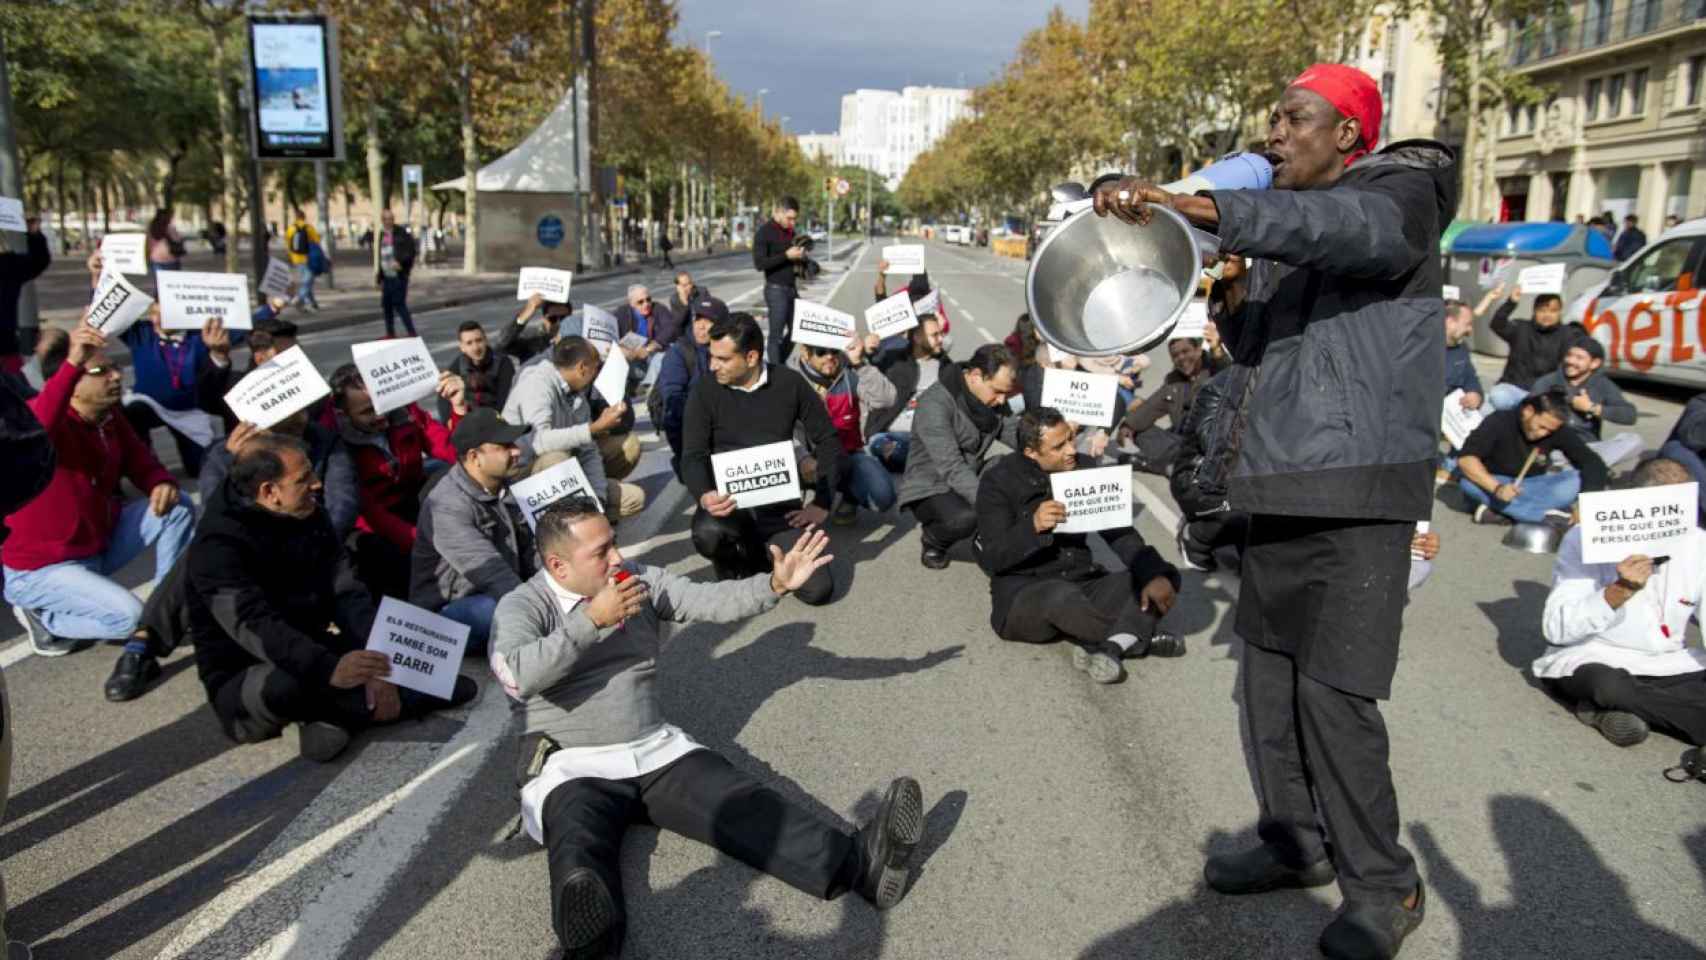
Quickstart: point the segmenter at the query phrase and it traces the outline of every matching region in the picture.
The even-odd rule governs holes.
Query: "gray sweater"
[[[1603,406],[1603,422],[1631,425],[1637,421],[1637,409],[1625,397],[1618,386],[1601,370],[1593,372],[1580,387],[1570,385],[1561,370],[1555,370],[1536,380],[1530,390],[1531,394],[1545,393],[1549,390],[1562,390],[1572,397],[1584,391],[1594,403]],[[1601,438],[1602,418],[1580,414],[1571,406],[1565,428],[1574,430],[1591,442]]]
[[[912,431],[912,440],[899,490],[899,502],[904,507],[942,493],[955,492],[970,505],[976,502],[980,474],[985,466],[990,447],[997,439],[1013,450],[1017,450],[1017,417],[989,414],[998,424],[991,432],[981,431],[964,406],[962,378],[958,368],[944,363],[940,380],[918,396]]]
[[[547,361],[524,366],[518,375],[502,413],[504,419],[513,423],[525,423],[533,428],[529,438],[534,454],[560,450],[570,451],[577,459],[592,489],[602,499],[606,497],[607,482],[602,459],[591,431],[591,407],[585,392],[571,392],[555,366]]]
[[[424,498],[417,522],[417,535],[411,554],[410,603],[436,612],[451,601],[480,593],[498,599],[517,587],[536,566],[533,539],[506,489],[491,494],[479,486],[458,463],[440,475]]]
[[[656,567],[630,564],[626,568],[646,584],[650,601],[640,614],[619,625],[603,629],[593,626],[584,601],[566,615],[543,570],[501,600],[495,614],[491,643],[493,668],[506,690],[523,702],[527,733],[545,733],[563,747],[603,746],[630,742],[656,732],[664,722],[655,686],[656,658],[662,644],[661,622],[735,622],[772,609],[779,599],[770,587],[768,572],[738,581],[699,584]]]

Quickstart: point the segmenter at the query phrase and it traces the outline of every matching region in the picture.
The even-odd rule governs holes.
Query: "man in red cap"
[[[1413,859],[1399,842],[1399,813],[1388,764],[1388,737],[1377,703],[1391,694],[1415,523],[1429,518],[1444,366],[1439,239],[1455,208],[1455,159],[1447,148],[1431,141],[1406,141],[1376,152],[1382,104],[1373,80],[1353,68],[1328,64],[1311,67],[1288,87],[1271,117],[1266,153],[1274,168],[1273,190],[1173,195],[1132,177],[1097,186],[1095,211],[1138,225],[1148,224],[1154,205],[1166,205],[1220,237],[1221,251],[1250,258],[1246,303],[1218,325],[1235,361],[1227,394],[1233,431],[1220,455],[1232,508],[1251,512],[1236,627],[1242,639],[1241,699],[1252,748],[1261,844],[1250,851],[1211,856],[1204,871],[1210,887],[1231,895],[1339,882],[1345,901],[1319,942],[1331,958],[1391,958],[1423,917],[1423,894]]]

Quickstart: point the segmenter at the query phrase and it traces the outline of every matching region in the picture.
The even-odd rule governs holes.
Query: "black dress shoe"
[[[1177,634],[1160,630],[1152,638],[1141,654],[1134,653],[1136,646],[1132,651],[1128,651],[1128,656],[1158,657],[1171,658],[1184,656],[1187,651],[1185,638]]]
[[[458,675],[450,699],[451,706],[461,706],[470,702],[475,699],[479,692],[478,684],[473,678],[463,675]]]
[[[1417,885],[1415,907],[1407,907],[1401,902],[1369,901],[1345,901],[1335,918],[1321,934],[1318,945],[1322,953],[1331,960],[1391,960],[1398,955],[1403,940],[1421,924],[1425,913],[1425,897],[1423,888]]]
[[[620,946],[620,938],[613,898],[600,877],[590,868],[580,867],[571,870],[556,892],[555,919],[563,960],[603,960],[617,956]]]
[[[1256,894],[1280,889],[1316,887],[1333,883],[1337,874],[1329,860],[1323,859],[1300,869],[1284,865],[1270,846],[1263,844],[1246,851],[1209,857],[1203,873],[1207,884],[1220,893],[1231,895]]]
[[[920,563],[928,569],[939,570],[947,568],[950,562],[946,550],[925,543],[922,548]]]
[[[892,782],[876,814],[859,832],[856,838],[862,865],[862,875],[856,890],[879,910],[886,910],[899,903],[905,894],[910,873],[908,863],[921,836],[924,816],[921,789],[917,781],[910,777],[899,777]]]
[[[122,653],[104,687],[105,698],[112,702],[122,702],[135,699],[145,692],[149,685],[161,676],[161,669],[156,659],[149,654],[127,651]]]

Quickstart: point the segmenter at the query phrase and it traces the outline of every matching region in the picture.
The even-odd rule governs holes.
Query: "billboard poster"
[[[324,16],[253,16],[248,18],[250,62],[251,126],[256,155],[262,159],[342,159],[343,149],[340,81],[337,60],[337,35],[335,24]]]

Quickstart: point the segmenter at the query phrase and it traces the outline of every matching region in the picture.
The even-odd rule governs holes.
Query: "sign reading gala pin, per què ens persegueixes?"
[[[290,266],[275,257],[269,257],[267,269],[258,288],[259,292],[265,297],[274,297],[283,298],[289,295],[293,275]]]
[[[1043,406],[1055,408],[1071,422],[1084,426],[1104,426],[1112,422],[1116,410],[1119,381],[1117,376],[1046,367],[1040,401]]]
[[[800,499],[801,495],[796,469],[794,449],[792,441],[780,441],[712,455],[712,468],[719,493],[733,498],[741,509]]]
[[[395,685],[447,700],[451,697],[465,650],[470,627],[391,597],[383,597],[365,648],[387,655],[392,670],[386,680]]]
[[[382,415],[436,394],[439,373],[430,351],[421,337],[400,340],[383,340],[352,345],[352,356],[367,387],[376,413]]]
[[[1694,525],[1698,508],[1698,484],[1693,482],[1623,490],[1583,493],[1579,499],[1583,561],[1590,564],[1619,563],[1636,553],[1652,557],[1666,556]]]
[[[1064,504],[1067,511],[1067,519],[1055,528],[1057,533],[1087,533],[1107,529],[1131,526],[1133,521],[1132,470],[1127,465],[1058,472],[1049,475],[1053,499]]]

